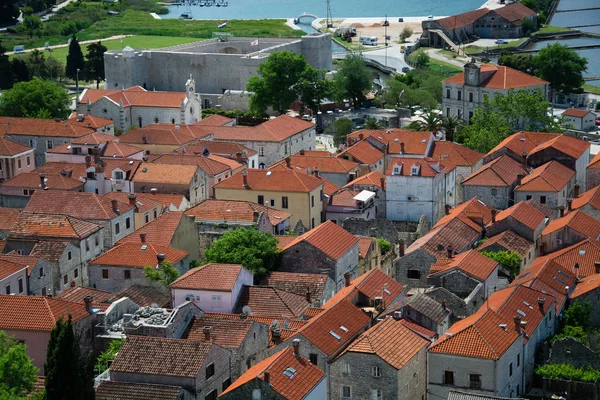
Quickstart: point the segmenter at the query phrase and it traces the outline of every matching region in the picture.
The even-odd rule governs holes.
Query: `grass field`
[[[589,84],[585,84],[584,83],[583,88],[586,92],[589,92],[595,94],[600,95],[600,86]]]
[[[537,31],[532,34],[544,34],[570,31],[573,29],[563,27],[551,26],[544,25]],[[489,50],[502,49],[512,48],[516,47],[525,42],[529,38],[523,38],[518,40],[507,43],[506,44],[489,46],[488,48]],[[465,54],[478,54],[483,52],[487,49],[484,47],[471,45],[467,45],[465,49]]]
[[[462,69],[452,64],[430,57],[430,59],[428,67],[430,70],[445,73],[458,73],[462,72]],[[419,53],[428,49],[426,48],[420,48],[409,55],[408,59],[409,61],[413,62]]]

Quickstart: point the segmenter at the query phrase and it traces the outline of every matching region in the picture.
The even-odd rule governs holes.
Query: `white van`
[[[360,44],[367,45],[377,46],[377,37],[361,37],[360,40]]]

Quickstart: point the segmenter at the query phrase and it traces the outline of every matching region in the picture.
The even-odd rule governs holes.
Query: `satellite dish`
[[[242,307],[242,313],[243,313],[247,315],[252,315],[251,309],[248,305]]]

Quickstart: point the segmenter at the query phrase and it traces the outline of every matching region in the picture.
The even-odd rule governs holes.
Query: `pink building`
[[[24,172],[30,172],[35,168],[34,161],[34,151],[31,147],[0,137],[0,182],[4,181]]]

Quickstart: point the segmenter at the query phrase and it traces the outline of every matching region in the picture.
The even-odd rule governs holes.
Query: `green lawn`
[[[541,29],[540,29],[534,34],[539,34],[554,33],[561,32],[570,31],[573,29],[564,27],[552,26],[543,25]]]
[[[529,38],[524,38],[513,41],[511,41],[505,44],[497,45],[495,44],[492,46],[487,47],[488,50],[500,49],[515,48],[524,42]],[[478,54],[483,52],[486,50],[486,47],[471,45],[467,45],[464,49],[466,54]]]
[[[462,69],[452,64],[436,59],[430,57],[428,68],[433,71],[436,71],[444,73],[458,73],[462,72]],[[428,48],[420,48],[415,51],[408,57],[409,61],[414,62],[417,55]]]
[[[589,84],[585,84],[584,83],[583,88],[586,92],[589,92],[595,94],[600,95],[600,86]]]

